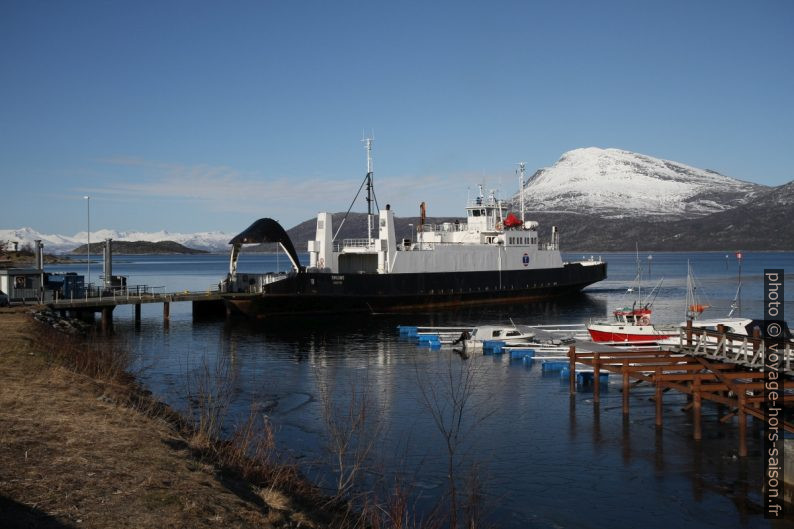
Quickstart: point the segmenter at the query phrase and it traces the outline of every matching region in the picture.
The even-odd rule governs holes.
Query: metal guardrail
[[[95,296],[63,298],[44,302],[54,308],[102,306],[147,303],[190,301],[202,299],[221,299],[224,293],[216,289],[208,289],[204,291],[191,291],[159,292],[148,290],[113,289],[109,291],[101,291]]]
[[[366,238],[358,238],[356,239],[344,239],[341,246],[343,248],[367,248],[374,247],[375,243],[373,242],[378,239],[371,240]]]
[[[456,224],[453,222],[446,222],[448,223],[432,224],[423,224],[422,229],[418,232],[441,232],[445,233],[454,232],[463,232],[468,231],[468,223],[460,223]]]

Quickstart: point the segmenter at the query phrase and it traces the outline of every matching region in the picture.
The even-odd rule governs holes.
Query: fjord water
[[[761,428],[751,422],[748,458],[737,458],[736,424],[720,424],[717,408],[704,405],[702,442],[692,441],[691,415],[681,410],[686,399],[669,391],[664,397],[664,430],[656,432],[651,389],[632,390],[630,417],[624,422],[621,411],[620,379],[613,379],[604,387],[600,409],[593,406],[592,393],[583,387],[572,400],[558,372],[543,374],[539,363],[529,364],[502,356],[473,356],[466,361],[449,349],[431,350],[399,338],[395,325],[470,325],[513,322],[530,324],[577,323],[607,318],[612,309],[633,302],[633,294],[625,295],[635,276],[637,267],[634,253],[602,255],[609,262],[608,279],[586,289],[582,295],[555,301],[423,314],[327,319],[304,315],[276,323],[237,321],[193,321],[189,304],[174,304],[169,325],[164,327],[161,304],[144,305],[141,326],[134,326],[131,306],[115,309],[115,339],[126,342],[138,358],[139,377],[148,388],[175,408],[186,411],[201,372],[229,375],[231,399],[226,432],[254,410],[267,416],[276,429],[278,445],[314,479],[329,484],[321,388],[327,388],[343,409],[352,392],[367,388],[374,398],[379,431],[369,479],[398,472],[407,477],[420,508],[427,508],[444,492],[447,473],[444,442],[422,400],[422,388],[441,388],[445,377],[464,365],[476,369],[476,383],[456,462],[461,476],[475,463],[486,495],[481,505],[489,522],[498,527],[771,527],[761,514]],[[653,306],[655,321],[673,323],[683,321],[688,260],[698,278],[701,301],[710,305],[710,317],[726,316],[737,287],[739,269],[733,253],[654,253],[650,268],[646,253],[641,255],[645,291],[664,277]],[[168,291],[209,289],[226,274],[227,256],[195,256],[116,256],[113,273],[129,276],[129,283],[162,286]],[[741,315],[760,318],[764,267],[794,270],[794,253],[744,253],[742,275]],[[289,267],[283,255],[242,255],[240,272],[263,272]],[[85,265],[59,265],[62,271],[85,271]],[[794,316],[791,293],[784,304],[787,314]],[[566,255],[570,261],[582,255]]]

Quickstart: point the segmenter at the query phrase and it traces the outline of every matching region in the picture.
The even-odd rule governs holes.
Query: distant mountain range
[[[228,241],[234,236],[218,231],[187,234],[183,233],[173,233],[165,231],[153,232],[130,232],[104,229],[91,232],[91,242],[92,250],[107,238],[112,238],[114,242],[157,242],[170,241],[193,249],[214,252],[228,250]],[[20,247],[27,245],[32,245],[35,240],[41,240],[45,246],[45,252],[58,254],[68,253],[87,242],[87,232],[81,232],[72,236],[44,234],[31,228],[27,227],[18,229],[0,229],[0,241],[12,242],[17,241]]]
[[[633,250],[636,242],[645,251],[745,250],[794,250],[794,224],[789,221],[794,203],[794,181],[778,187],[771,187],[735,179],[713,171],[618,149],[583,148],[565,152],[553,166],[536,171],[525,185],[526,219],[539,221],[541,240],[548,240],[552,224],[560,227],[562,251],[586,251],[591,252]],[[190,234],[159,232],[151,233],[102,230],[91,233],[91,240],[99,242],[109,237],[117,241],[172,241],[190,248],[214,252],[227,252],[232,234],[209,232]],[[22,246],[40,238],[44,242],[46,252],[67,253],[86,242],[86,232],[71,236],[45,235],[26,227],[16,230],[0,230],[0,241],[19,241]],[[299,252],[306,250],[306,241],[314,238],[315,224],[314,212],[306,212],[313,217],[287,230]],[[338,235],[338,239],[363,237],[366,233],[366,215],[352,212]],[[418,222],[416,217],[395,218],[397,238],[410,238]],[[506,202],[512,211],[521,211],[517,194]],[[456,217],[428,218],[427,223],[455,222]],[[275,245],[262,245],[246,251],[270,251]],[[343,214],[333,214],[334,230],[340,226]]]
[[[151,254],[199,254],[208,253],[204,250],[200,250],[187,247],[173,241],[161,241],[157,242],[141,241],[113,241],[112,246],[113,253],[128,255]],[[104,250],[104,243],[91,243],[89,252],[95,255],[102,254]],[[71,255],[85,255],[88,251],[88,244],[84,244],[69,252]]]

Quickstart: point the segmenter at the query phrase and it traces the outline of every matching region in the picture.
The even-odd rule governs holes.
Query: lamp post
[[[90,196],[86,195],[83,197],[86,201],[87,207],[87,284],[85,288],[90,289],[91,280],[90,267]]]

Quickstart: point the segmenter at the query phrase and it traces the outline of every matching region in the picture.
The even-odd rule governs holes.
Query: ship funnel
[[[105,244],[103,254],[103,279],[105,287],[112,287],[112,238],[105,239]]]

